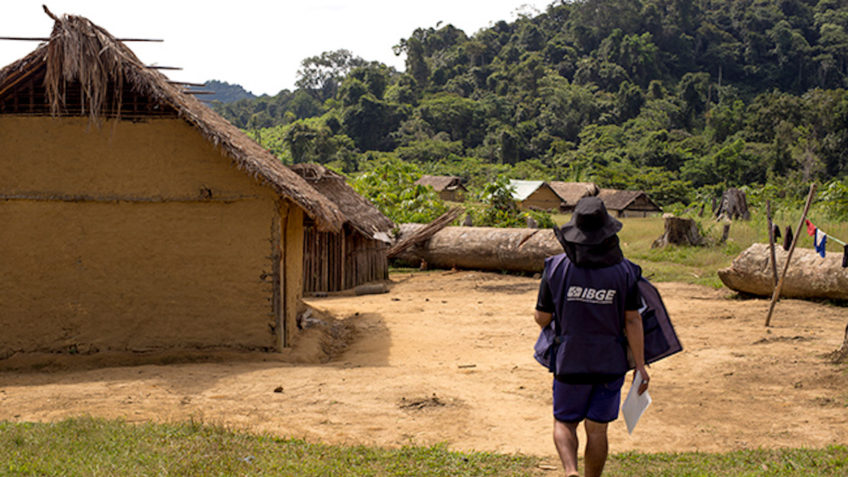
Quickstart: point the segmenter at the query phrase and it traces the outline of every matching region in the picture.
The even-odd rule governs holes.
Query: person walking
[[[639,372],[644,380],[637,393],[641,394],[647,389],[650,378],[645,368],[644,340],[637,282],[641,275],[640,267],[625,259],[621,250],[618,236],[623,224],[608,214],[603,202],[598,197],[586,197],[577,203],[571,220],[556,231],[566,253],[546,259],[535,311],[535,321],[542,329],[553,322],[558,344],[551,358],[554,368],[553,393],[554,443],[567,476],[579,476],[577,456],[578,446],[577,427],[583,421],[587,439],[584,457],[585,477],[596,477],[602,474],[608,452],[607,426],[618,417],[623,382],[628,369],[628,347],[635,366],[634,375]]]

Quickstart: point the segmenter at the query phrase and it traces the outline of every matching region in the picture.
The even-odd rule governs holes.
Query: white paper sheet
[[[638,389],[643,381],[642,375],[636,371],[636,376],[625,400],[622,406],[622,410],[629,434],[631,435],[639,419],[646,409],[651,404],[652,400],[647,390],[641,395],[638,394]]]

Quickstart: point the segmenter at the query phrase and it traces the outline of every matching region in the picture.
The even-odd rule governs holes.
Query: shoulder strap
[[[559,343],[561,337],[565,334],[565,324],[563,324],[563,328],[561,331],[558,322],[558,316],[562,314],[557,310],[555,309],[552,319],[555,338]],[[565,284],[567,279],[567,275],[570,267],[570,261],[567,257],[562,259],[563,267],[563,284]],[[551,283],[551,276],[549,272],[548,278],[547,276],[549,287]],[[565,306],[564,300],[560,305],[561,307]],[[553,271],[551,269],[551,274]]]
[[[638,291],[640,290],[639,285],[640,281],[643,280],[641,273],[641,269],[642,268],[625,258],[622,262],[627,267],[628,293],[633,287]],[[624,329],[625,329],[626,314],[621,314],[621,334],[624,341],[626,344],[626,337]]]

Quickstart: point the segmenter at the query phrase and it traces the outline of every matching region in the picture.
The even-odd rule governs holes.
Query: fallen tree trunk
[[[542,272],[545,258],[564,252],[551,229],[468,227],[446,227],[432,236],[428,241],[415,245],[397,256],[401,260],[408,263],[417,264],[422,260],[427,263],[428,268],[454,268],[534,272]],[[400,224],[399,240],[424,226],[420,224]]]
[[[843,300],[848,299],[848,269],[841,268],[841,256],[832,255],[823,259],[812,249],[796,249],[787,272],[781,292],[781,297],[798,298],[825,298]],[[754,244],[733,260],[731,267],[719,270],[718,276],[727,287],[740,292],[762,296],[771,296],[774,291],[774,281],[768,244]],[[775,249],[778,269],[784,266],[788,253],[781,249]]]

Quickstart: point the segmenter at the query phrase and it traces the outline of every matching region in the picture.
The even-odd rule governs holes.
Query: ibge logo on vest
[[[612,304],[616,293],[616,289],[601,289],[585,288],[578,286],[570,286],[568,290],[567,297],[568,301],[579,301],[594,304],[603,304],[607,305]]]

